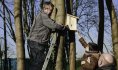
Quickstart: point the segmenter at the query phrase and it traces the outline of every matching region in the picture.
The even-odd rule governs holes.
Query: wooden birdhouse
[[[70,30],[77,31],[77,21],[78,17],[68,14],[66,16],[66,24],[64,25],[68,25]]]

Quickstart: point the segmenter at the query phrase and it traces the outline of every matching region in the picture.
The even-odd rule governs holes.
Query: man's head
[[[42,9],[44,12],[45,13],[49,15],[52,13],[54,6],[51,2],[44,2],[42,8]]]
[[[107,54],[105,53],[101,55],[99,59],[98,64],[99,67],[106,66],[114,64],[114,59],[112,55],[111,54]]]

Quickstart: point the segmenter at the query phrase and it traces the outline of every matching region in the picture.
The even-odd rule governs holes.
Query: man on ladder
[[[30,59],[31,61],[30,68],[28,69],[33,70],[41,70],[46,56],[46,51],[48,48],[48,43],[50,39],[51,30],[53,29],[57,30],[55,29],[61,30],[65,30],[66,28],[66,27],[57,23],[51,19],[50,20],[50,15],[53,9],[54,5],[50,2],[44,2],[42,9],[42,10],[35,18],[29,34],[28,41],[28,45],[30,49]]]

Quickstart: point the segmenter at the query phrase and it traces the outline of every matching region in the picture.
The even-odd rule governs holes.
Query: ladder
[[[46,70],[49,60],[53,50],[55,45],[56,45],[57,35],[57,33],[53,33],[53,35],[52,42],[51,42],[49,50],[46,57],[43,65],[42,70]]]
[[[51,42],[49,50],[46,57],[43,65],[42,70],[46,70],[48,63],[50,58],[55,45],[56,45],[57,35],[57,33],[53,33],[52,37],[54,38],[51,38]],[[78,33],[79,40],[83,47],[86,48],[88,44],[87,43],[84,39],[79,32],[80,31],[77,31]]]

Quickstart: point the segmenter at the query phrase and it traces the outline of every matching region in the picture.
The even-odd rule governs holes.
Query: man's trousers
[[[49,48],[45,45],[43,45],[38,43],[34,41],[28,41],[28,46],[30,49],[30,55],[29,53],[30,57],[30,66],[29,70],[41,70],[44,62],[45,61],[46,53],[46,51],[47,53],[46,48]]]

